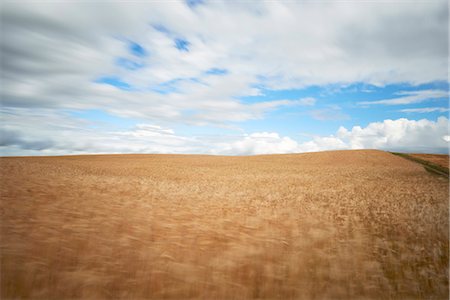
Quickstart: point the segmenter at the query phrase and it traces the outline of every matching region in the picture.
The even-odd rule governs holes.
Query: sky
[[[446,0],[342,1],[211,1],[205,0],[173,1],[6,1],[0,5],[1,102],[0,111],[0,156],[120,153],[170,153],[228,155],[247,155],[353,149],[375,149],[404,152],[449,153],[448,4]]]

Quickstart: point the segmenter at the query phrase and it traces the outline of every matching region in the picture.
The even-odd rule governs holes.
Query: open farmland
[[[32,298],[51,299],[84,298],[176,298],[230,299],[237,298],[267,298],[346,299],[350,298],[401,299],[421,298],[448,299],[448,219],[448,179],[427,172],[421,165],[386,152],[368,150],[243,157],[230,157],[187,155],[117,155],[50,157],[1,158],[1,298]]]

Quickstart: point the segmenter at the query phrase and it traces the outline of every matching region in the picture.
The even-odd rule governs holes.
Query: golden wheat
[[[244,157],[227,157],[188,155],[121,155],[53,157],[1,158],[1,298],[33,298],[38,299],[101,298],[175,298],[232,299],[237,298],[324,299],[372,298],[376,299],[423,298],[448,299],[448,179],[428,173],[418,164],[382,151],[337,151],[332,152]]]

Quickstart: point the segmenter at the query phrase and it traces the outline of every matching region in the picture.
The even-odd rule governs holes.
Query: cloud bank
[[[327,136],[318,136],[307,142],[299,143],[288,137],[281,137],[276,133],[257,133],[251,134],[235,142],[222,144],[220,148],[216,153],[223,153],[227,154],[238,153],[245,155],[256,154],[287,153],[294,153],[330,150],[361,149],[379,149],[391,151],[398,151],[432,153],[432,152],[443,153],[448,153],[449,127],[448,119],[444,117],[440,117],[435,121],[431,121],[424,119],[417,121],[405,119],[391,120],[385,120],[382,122],[374,122],[365,127],[355,126],[349,130],[341,126],[335,135]]]
[[[391,151],[434,153],[448,153],[449,139],[449,120],[445,117],[440,117],[435,121],[423,119],[418,121],[405,119],[389,120],[370,123],[365,127],[355,126],[349,129],[341,126],[334,135],[326,136],[317,136],[306,142],[299,142],[289,136],[281,136],[275,132],[257,132],[249,134],[230,136],[223,136],[219,138],[203,136],[196,136],[190,137],[178,135],[171,129],[149,124],[139,124],[127,131],[93,131],[86,129],[73,128],[69,124],[55,128],[54,124],[50,123],[38,129],[31,123],[27,126],[8,126],[2,129],[0,143],[0,149],[3,155],[13,155],[18,153],[22,155],[46,155],[98,153],[194,153],[222,155],[244,155],[311,152],[330,150],[359,149],[379,149]]]

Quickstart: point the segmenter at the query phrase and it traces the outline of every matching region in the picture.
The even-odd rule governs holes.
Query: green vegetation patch
[[[449,169],[436,164],[429,161],[414,157],[411,156],[405,153],[391,152],[393,154],[404,158],[418,163],[422,164],[426,170],[434,174],[440,175],[442,176],[449,177]]]

